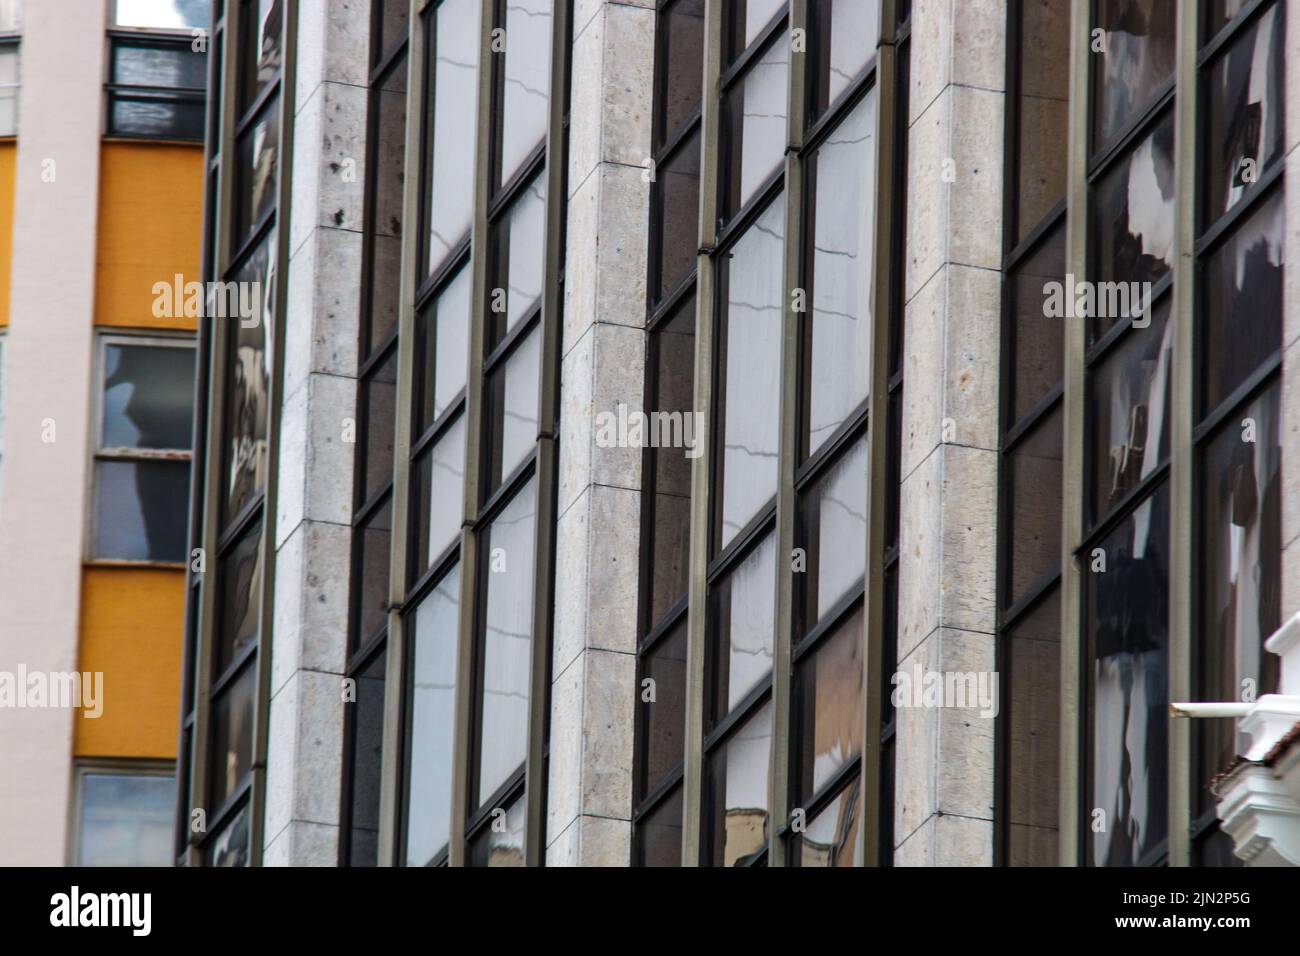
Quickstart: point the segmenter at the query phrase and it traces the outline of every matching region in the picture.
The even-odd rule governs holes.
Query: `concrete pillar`
[[[276,555],[273,628],[270,636],[271,676],[264,865],[336,865],[338,859],[344,716],[341,689],[347,645],[354,444],[343,442],[343,419],[355,417],[360,297],[357,282],[361,261],[370,4],[299,4],[292,168],[292,188],[277,509],[274,528]]]
[[[1002,0],[916,0],[912,14],[905,298],[905,351],[901,507],[898,669],[912,675],[995,670],[995,613],[1000,285],[1005,33],[1006,13]],[[993,844],[994,720],[973,707],[899,707],[896,741],[895,858],[899,865],[991,865]]]
[[[650,151],[655,9],[654,0],[577,0],[574,11],[565,303],[562,344],[559,482],[548,802],[545,840],[548,865],[626,865],[629,861],[641,491],[641,449],[596,447],[596,417],[622,403],[639,410],[643,400],[649,181],[643,174]]]
[[[93,315],[101,119],[103,94],[105,0],[45,0],[25,5],[21,58],[10,316],[5,358],[3,483],[0,508],[0,671],[69,672],[77,670],[80,588],[88,482],[91,417],[88,412],[93,375]],[[0,863],[7,865],[62,865],[65,861],[74,711],[46,708],[0,711]],[[106,707],[130,707],[108,684],[104,689]]]

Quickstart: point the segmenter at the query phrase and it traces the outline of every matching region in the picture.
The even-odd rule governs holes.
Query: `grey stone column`
[[[916,0],[912,13],[905,300],[905,348],[901,507],[898,669],[910,675],[959,672],[991,673],[995,669],[996,497],[1005,31],[1005,4],[999,0]],[[896,739],[895,858],[898,865],[990,865],[993,857],[994,723],[975,707],[899,707]]]
[[[290,243],[279,458],[279,496],[274,529],[276,554],[264,860],[265,865],[337,865],[344,716],[341,687],[347,642],[354,444],[344,441],[344,421],[355,416],[369,34],[368,4],[299,4],[293,155],[282,159],[292,168],[292,200],[289,212]]]
[[[651,0],[576,0],[574,9],[564,319],[562,343],[559,481],[546,856],[548,865],[625,865],[629,862],[642,450],[596,446],[597,415],[616,411],[619,402],[639,411],[643,400],[649,182],[645,170],[650,152],[655,3]]]

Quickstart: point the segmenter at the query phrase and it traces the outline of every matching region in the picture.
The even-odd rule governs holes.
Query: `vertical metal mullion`
[[[195,671],[193,704],[195,713],[190,756],[190,810],[207,806],[212,650],[215,631],[216,589],[219,571],[218,544],[221,528],[223,423],[229,323],[204,318],[199,327],[207,332],[210,358],[204,457],[203,497],[191,505],[204,509],[200,524],[200,546],[204,550],[205,566],[200,595],[199,627],[192,638]],[[222,84],[216,200],[210,240],[213,244],[212,271],[214,279],[224,278],[232,250],[230,231],[233,214],[231,175],[234,158],[234,142],[239,17],[227,10],[221,47],[222,59],[210,75]],[[186,838],[188,865],[197,865],[202,861],[200,851],[192,845],[193,831]],[[183,820],[177,822],[188,829],[191,821]]]
[[[1064,866],[1077,866],[1081,861],[1081,798],[1085,782],[1082,776],[1081,721],[1085,712],[1081,692],[1083,646],[1081,623],[1083,586],[1082,567],[1073,552],[1082,543],[1084,487],[1084,369],[1086,321],[1077,319],[1067,323],[1064,332],[1062,539],[1060,695],[1059,816],[1059,863]],[[1090,0],[1072,0],[1071,21],[1067,179],[1067,201],[1065,273],[1076,276],[1086,276],[1088,187],[1087,178],[1090,103],[1089,58]]]
[[[780,386],[777,505],[776,509],[775,620],[769,794],[771,818],[768,858],[770,866],[785,866],[785,840],[776,835],[790,818],[789,764],[794,576],[792,556],[794,550],[796,502],[794,478],[800,455],[801,338],[808,308],[807,295],[802,295],[803,314],[793,308],[797,289],[804,280],[802,272],[803,226],[803,147],[808,58],[807,48],[808,0],[790,0],[786,42],[792,47],[789,54],[784,203],[785,207],[784,266]],[[805,41],[797,51],[791,39],[802,29]]]
[[[409,522],[408,517],[413,372],[415,357],[414,291],[423,277],[417,262],[420,235],[421,169],[421,145],[424,141],[425,111],[423,107],[426,51],[422,17],[418,13],[419,0],[411,0],[408,13],[407,80],[403,174],[402,231],[399,268],[398,358],[392,479],[390,554],[384,709],[382,737],[377,861],[379,866],[398,866],[403,862],[398,859],[403,751],[403,720],[408,651],[400,608],[405,596]]]
[[[254,704],[252,782],[250,793],[250,866],[261,866],[264,833],[271,674],[271,642],[274,604],[275,562],[276,557],[274,524],[278,495],[279,432],[282,413],[285,335],[287,312],[290,206],[292,191],[292,163],[280,163],[278,169],[275,232],[274,314],[265,320],[271,322],[270,344],[273,354],[271,381],[268,392],[269,418],[267,425],[267,470],[263,494],[261,540],[263,579],[261,585],[260,625],[256,663],[258,692]],[[280,155],[293,156],[297,3],[285,4],[282,15],[282,60],[277,109],[280,113]]]
[[[683,789],[682,865],[699,866],[702,828],[704,667],[707,632],[707,573],[711,520],[711,479],[715,456],[712,438],[700,437],[702,452],[692,463],[690,510],[687,657]],[[710,430],[718,425],[712,419],[717,308],[716,299],[717,279],[714,255],[717,231],[720,119],[719,78],[721,73],[723,0],[705,0],[705,52],[703,64],[701,134],[702,164],[699,189],[699,253],[697,267],[694,385],[694,411]]]
[[[466,434],[461,551],[460,614],[458,632],[453,773],[448,859],[450,866],[465,866],[466,851],[465,830],[468,813],[469,763],[474,707],[474,658],[479,572],[477,523],[482,483],[483,367],[485,336],[485,312],[488,300],[487,279],[488,218],[487,213],[491,189],[491,121],[497,64],[491,46],[491,33],[496,24],[496,0],[481,0],[473,220],[471,230],[471,317],[466,392]]]
[[[1171,701],[1191,700],[1193,605],[1192,582],[1194,570],[1193,533],[1194,512],[1193,481],[1194,451],[1192,433],[1194,419],[1195,251],[1196,140],[1198,4],[1178,4],[1176,21],[1175,124],[1176,201],[1174,217],[1175,257],[1170,320],[1173,324],[1171,422],[1169,620],[1169,691]],[[1168,865],[1185,866],[1190,864],[1191,721],[1171,719],[1168,740]]]
[[[876,95],[875,164],[877,181],[873,237],[872,348],[868,429],[868,470],[866,484],[866,575],[864,583],[863,728],[859,791],[859,848],[864,866],[876,866],[881,859],[880,834],[882,780],[882,706],[875,694],[887,684],[883,673],[886,593],[884,582],[888,503],[891,494],[888,449],[891,417],[889,413],[890,337],[896,275],[894,248],[895,202],[902,170],[897,168],[897,137],[907,136],[906,116],[899,116],[897,81],[897,18],[894,0],[882,0],[875,84]]]

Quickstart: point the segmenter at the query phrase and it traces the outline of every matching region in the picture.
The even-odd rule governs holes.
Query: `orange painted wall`
[[[83,568],[79,668],[83,672],[103,671],[103,716],[92,720],[77,712],[74,750],[76,757],[122,757],[175,759],[183,644],[185,569],[110,567]]]
[[[115,141],[102,144],[97,245],[95,324],[141,328],[194,330],[197,322],[191,318],[157,318],[152,315],[155,282],[173,283],[177,272],[187,281],[201,281],[200,267],[203,215],[204,157],[202,145]]]
[[[15,190],[16,152],[16,140],[0,141],[0,328],[9,325],[11,271],[12,267],[13,221]]]

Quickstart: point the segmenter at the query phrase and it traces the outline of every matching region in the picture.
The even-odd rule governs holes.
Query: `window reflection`
[[[1069,85],[1070,6],[1054,0],[1030,0],[1018,4],[1020,39],[1015,53],[1018,58],[1018,144],[1016,240],[1023,240],[1066,195],[1066,157]]]
[[[218,636],[215,676],[219,676],[249,647],[256,643],[260,634],[261,594],[261,523],[258,522],[244,534],[221,560],[223,567],[219,577]]]
[[[499,139],[498,186],[508,183],[535,148],[542,142],[546,132],[549,100],[552,0],[507,0],[505,16],[505,53],[499,105]]]
[[[795,546],[803,550],[807,569],[797,575],[796,590],[800,592],[799,634],[808,631],[851,590],[861,584],[865,570],[867,530],[866,510],[867,506],[866,478],[869,467],[866,440],[859,440],[822,474],[815,485],[802,496],[796,528]]]
[[[277,76],[281,61],[281,45],[282,21],[281,0],[242,0],[241,35],[247,39],[243,54],[244,60],[242,83],[241,110],[247,109]]]
[[[726,161],[721,213],[723,221],[727,221],[746,205],[783,162],[787,137],[786,122],[788,90],[789,43],[778,37],[730,91],[725,94],[723,108],[723,133]]]
[[[1148,136],[1134,147],[1130,153],[1109,170],[1097,186],[1092,201],[1090,230],[1094,247],[1094,275],[1098,281],[1155,282],[1168,272],[1172,262],[1174,235],[1174,205],[1173,114],[1171,110]]]
[[[637,827],[636,861],[634,865],[645,867],[676,867],[681,865],[682,831],[682,789],[680,785],[652,811],[639,821]]]
[[[1058,862],[1059,724],[1060,698],[1060,591],[1056,588],[1010,628],[1003,636],[1009,661],[1010,681],[1007,696],[1007,757],[1006,766],[1007,862],[1013,866],[1055,866]]]
[[[468,363],[471,298],[471,268],[466,264],[420,315],[417,321],[417,341],[413,391],[416,397],[413,437],[418,439],[450,406],[465,387]]]
[[[439,437],[433,447],[422,453],[415,466],[411,494],[417,522],[417,531],[412,584],[428,570],[438,558],[458,537],[462,519],[462,503],[464,484],[465,441],[465,417],[461,414]]]
[[[686,626],[684,620],[644,655],[639,685],[647,679],[654,681],[654,700],[646,701],[638,688],[638,706],[641,710],[643,743],[640,749],[637,798],[641,799],[650,794],[683,759],[685,706],[687,682],[687,649]]]
[[[860,820],[859,809],[860,782],[855,778],[847,788],[836,795],[826,807],[808,822],[804,831],[795,841],[792,865],[803,867],[854,867],[863,865],[858,833]]]
[[[494,232],[494,250],[495,256],[493,288],[491,292],[490,345],[494,346],[538,305],[543,288],[544,252],[546,233],[546,177],[543,169],[515,200],[511,208]]]
[[[731,711],[771,673],[772,663],[775,605],[775,573],[776,539],[769,533],[715,589],[713,624],[715,631],[711,657],[711,725],[715,724]]]
[[[526,813],[526,801],[521,797],[504,810],[499,830],[496,823],[488,827],[471,842],[469,853],[469,864],[476,867],[522,867],[524,863],[524,844]]]
[[[218,812],[242,784],[251,767],[254,704],[257,668],[251,664],[245,668],[237,679],[220,693],[214,701],[212,719],[214,730],[210,787],[211,797],[208,807],[210,812]]]
[[[879,36],[880,0],[813,0],[809,13],[810,30],[813,34],[816,54],[813,101],[810,119],[815,119],[829,108],[875,55]]]
[[[700,157],[700,135],[697,130],[690,135],[657,172],[657,188],[654,192],[654,220],[652,224],[658,243],[658,280],[656,298],[662,298],[678,286],[694,266],[698,247],[698,228]]]
[[[1004,606],[1011,606],[1047,574],[1059,568],[1061,543],[1062,454],[1062,413],[1059,407],[1035,424],[1032,431],[1020,440],[1007,456],[1004,477],[1009,470],[1009,522],[1004,534],[1008,540],[1009,567],[1004,595]]]
[[[1012,276],[1010,289],[1014,332],[1012,373],[1012,419],[1005,423],[1008,428],[1020,421],[1063,379],[1063,350],[1061,346],[1065,319],[1047,316],[1045,308],[1045,289],[1050,282],[1064,283],[1065,231],[1063,223],[1051,231],[1027,258],[1018,263]]]
[[[1174,32],[1176,21],[1175,0],[1098,0],[1095,26],[1104,31],[1103,48],[1095,51],[1093,64],[1095,91],[1093,149],[1097,150],[1126,128],[1150,102],[1158,89],[1172,77],[1175,64]]]
[[[350,819],[348,823],[349,866],[377,866],[383,732],[383,719],[385,692],[386,650],[380,649],[356,677],[356,701],[350,704],[352,763],[349,784],[351,788]]]
[[[427,271],[434,271],[469,231],[472,212],[475,136],[468,134],[476,128],[481,3],[477,0],[443,0],[433,16],[433,74],[431,139],[426,152],[431,156]]]
[[[176,29],[205,28],[209,27],[209,16],[212,3],[208,0],[115,0],[114,24],[121,26],[160,29]]]
[[[657,146],[662,146],[681,126],[687,117],[700,105],[703,70],[704,36],[704,0],[678,0],[661,13],[658,27],[663,37],[659,72],[664,77],[665,87],[657,105],[659,118]]]
[[[96,461],[95,558],[131,561],[180,562],[185,561],[190,469],[189,462],[122,459],[108,459]]]
[[[766,848],[769,825],[769,787],[772,720],[772,704],[765,704],[716,751],[709,757],[707,771],[709,810],[705,863],[716,866],[747,866]]]
[[[131,773],[94,773],[83,773],[80,779],[79,815],[76,838],[78,866],[170,866],[172,829],[175,813],[176,779],[171,775]]]
[[[796,784],[794,799],[804,806],[821,792],[841,769],[861,754],[863,725],[863,615],[860,603],[809,655],[796,663],[793,696],[795,731],[794,743]]]
[[[247,293],[253,314],[249,319],[240,318],[233,332],[228,366],[224,416],[226,490],[224,519],[228,522],[264,487],[267,449],[267,422],[270,367],[273,363],[270,323],[274,316],[275,252],[276,238],[273,230],[252,253],[234,278]]]
[[[536,444],[538,433],[538,415],[541,333],[535,326],[509,357],[489,374],[486,391],[491,412],[492,442],[490,450],[489,493],[497,488],[528,456]]]

